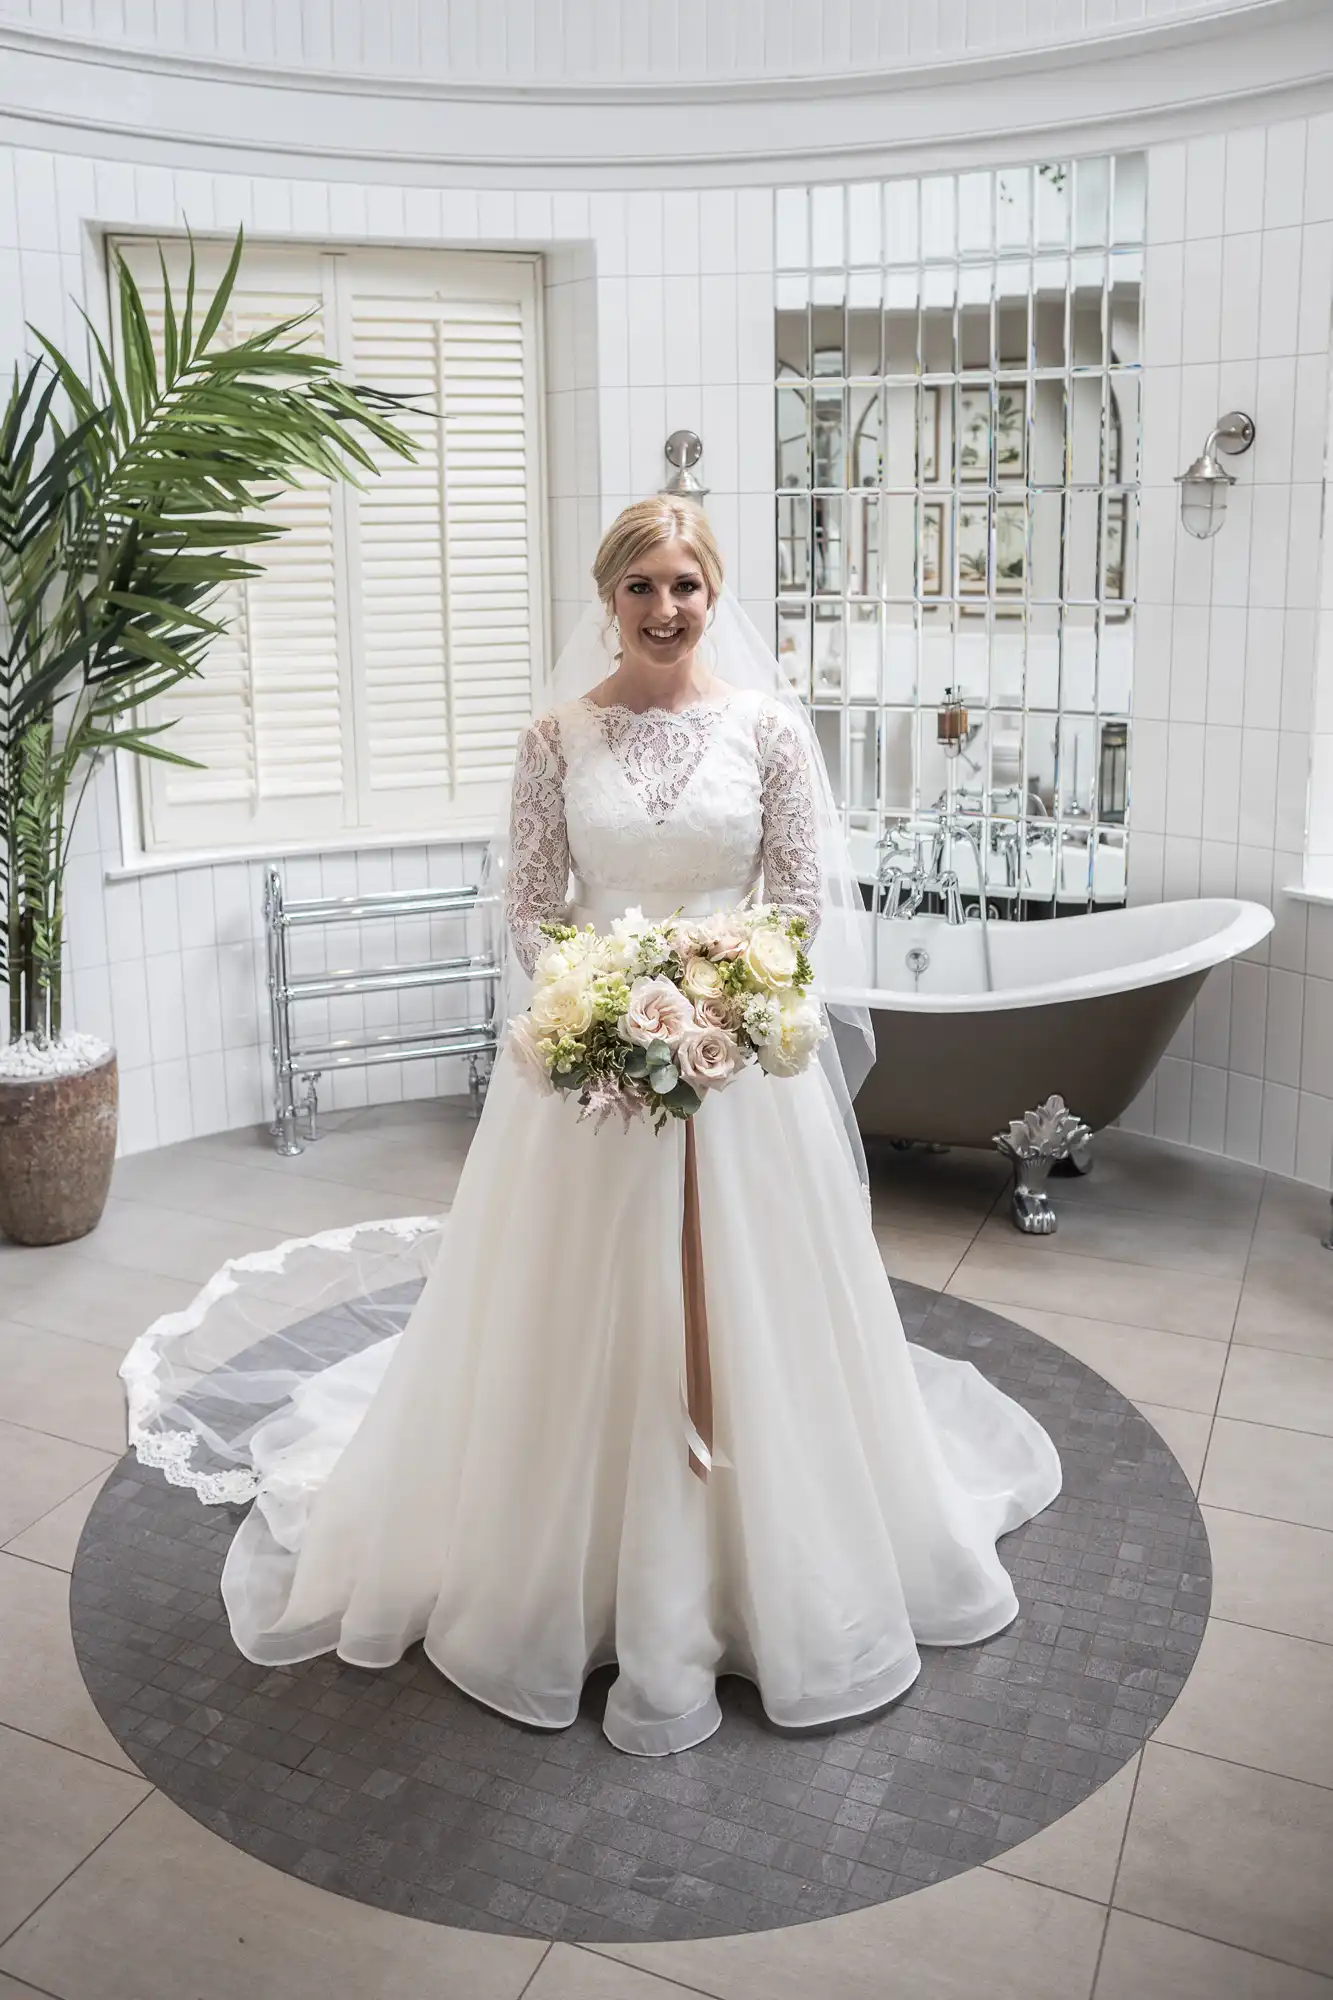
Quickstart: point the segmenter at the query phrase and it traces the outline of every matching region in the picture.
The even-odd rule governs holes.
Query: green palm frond
[[[393,418],[412,406],[396,396],[344,380],[334,360],[307,347],[308,321],[296,317],[227,344],[221,339],[241,266],[243,237],[238,235],[221,282],[201,312],[192,244],[183,300],[174,299],[163,260],[163,332],[159,353],[141,294],[123,258],[113,271],[119,352],[115,361],[91,321],[87,323],[96,366],[87,379],[51,340],[35,330],[42,353],[22,375],[16,370],[0,429],[0,980],[9,984],[11,1034],[59,1030],[60,886],[68,839],[93,759],[116,747],[165,762],[192,763],[158,740],[168,725],[144,723],[143,710],[181,681],[206,675],[209,643],[225,628],[217,613],[220,592],[262,571],[254,556],[284,531],[261,507],[304,473],[354,481],[376,470],[375,447],[409,459],[415,446]],[[48,865],[35,865],[43,839]]]

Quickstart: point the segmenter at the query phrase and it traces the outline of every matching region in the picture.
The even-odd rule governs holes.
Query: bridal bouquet
[[[540,927],[549,942],[537,961],[529,1010],[509,1023],[511,1048],[541,1089],[576,1093],[583,1117],[648,1116],[660,1132],[670,1118],[691,1118],[708,1092],[724,1088],[753,1060],[772,1075],[790,1077],[804,1070],[826,1032],[818,1004],[807,993],[813,975],[805,949],[806,921],[768,905],[753,905],[695,920],[675,916],[653,924],[636,907],[614,921],[608,934],[552,923]]]

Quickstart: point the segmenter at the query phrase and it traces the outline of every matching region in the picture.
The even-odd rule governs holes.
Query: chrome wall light
[[[688,430],[679,430],[672,433],[665,442],[664,451],[667,460],[675,469],[660,490],[664,493],[701,501],[709,490],[693,470],[701,458],[703,447],[698,435]]]
[[[1255,426],[1252,418],[1243,412],[1233,411],[1221,417],[1207,439],[1202,453],[1177,479],[1181,492],[1181,521],[1187,532],[1199,539],[1210,538],[1218,532],[1225,518],[1228,492],[1236,480],[1225,468],[1217,454],[1221,452],[1231,455],[1246,452],[1254,442]]]

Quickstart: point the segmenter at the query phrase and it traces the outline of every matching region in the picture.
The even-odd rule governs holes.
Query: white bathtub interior
[[[871,942],[878,961],[869,1004],[898,1010],[975,1011],[1027,1003],[1040,1004],[1117,992],[1185,976],[1252,950],[1273,927],[1272,913],[1260,905],[1235,899],[1195,899],[1037,922],[990,924],[993,984],[988,991],[980,922],[950,926],[942,916],[876,920]]]

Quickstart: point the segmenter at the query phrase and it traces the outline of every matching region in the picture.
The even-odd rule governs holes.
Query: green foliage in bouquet
[[[0,427],[0,981],[9,988],[9,1035],[47,1040],[61,1031],[62,887],[71,834],[93,767],[112,750],[198,767],[162,740],[170,723],[144,721],[145,709],[184,680],[203,676],[208,648],[223,627],[216,615],[218,591],[262,571],[242,554],[284,532],[258,509],[301,471],[355,480],[355,468],[374,471],[370,442],[408,459],[415,447],[390,417],[407,406],[402,398],[341,380],[337,362],[303,346],[305,318],[293,318],[229,345],[220,338],[244,247],[239,233],[224,276],[210,301],[197,300],[193,249],[183,299],[174,298],[163,266],[164,313],[160,365],[143,299],[123,259],[115,267],[120,348],[115,360],[89,323],[95,366],[85,374],[39,331],[42,355],[14,380]]]

